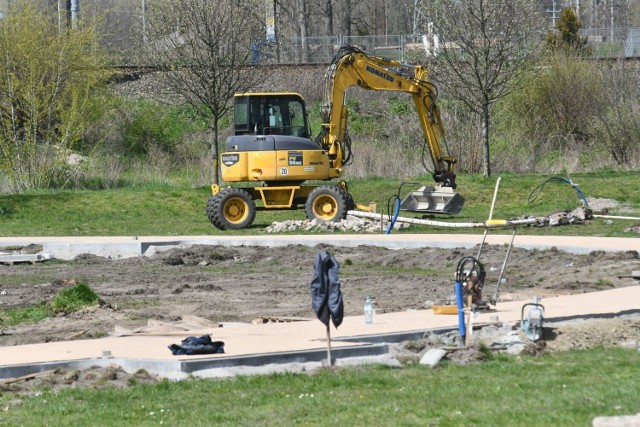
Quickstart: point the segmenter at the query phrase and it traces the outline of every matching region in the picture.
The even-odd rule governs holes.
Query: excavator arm
[[[348,164],[351,159],[351,146],[347,128],[348,109],[346,103],[346,92],[349,87],[358,86],[364,89],[402,92],[411,94],[434,167],[432,174],[438,186],[456,188],[454,167],[457,159],[443,153],[440,142],[445,134],[436,100],[437,96],[437,88],[429,82],[426,68],[421,65],[411,65],[380,57],[369,56],[355,47],[343,46],[334,58],[325,76],[325,100],[322,113],[323,122],[321,132],[316,140],[329,154],[333,176],[340,176],[344,165]]]

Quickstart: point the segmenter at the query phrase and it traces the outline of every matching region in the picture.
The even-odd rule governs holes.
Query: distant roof
[[[640,57],[640,28],[630,28],[628,31],[627,37],[624,43],[624,57]]]

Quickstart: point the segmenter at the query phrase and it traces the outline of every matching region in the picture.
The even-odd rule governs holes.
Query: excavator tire
[[[311,191],[305,204],[305,213],[308,219],[313,219],[317,218],[326,221],[338,221],[346,217],[347,208],[348,202],[346,192],[337,186],[320,186]]]
[[[256,208],[254,202],[251,197],[246,191],[236,188],[229,188],[223,190],[216,194],[209,197],[206,208],[207,214],[210,221],[215,227],[221,230],[234,230],[248,228],[253,223],[256,213]]]

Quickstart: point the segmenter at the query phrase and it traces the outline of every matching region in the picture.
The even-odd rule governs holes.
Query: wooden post
[[[327,344],[327,362],[328,366],[332,366],[331,347],[330,325],[330,323],[329,322],[326,326]]]
[[[471,321],[472,311],[472,301],[473,297],[472,294],[473,290],[472,288],[468,290],[467,299],[467,305],[466,309],[467,315],[467,325],[466,332],[465,345],[467,348],[470,347],[472,339],[472,328],[473,326]]]

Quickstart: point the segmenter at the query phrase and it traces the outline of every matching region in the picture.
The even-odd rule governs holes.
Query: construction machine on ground
[[[371,209],[364,205],[356,205],[344,181],[319,185],[302,185],[307,181],[329,181],[340,178],[352,159],[351,142],[347,129],[347,117],[346,90],[357,85],[363,89],[409,93],[412,97],[434,168],[431,172],[436,186],[424,186],[412,192],[402,200],[400,209],[415,212],[457,214],[461,209],[465,200],[454,191],[456,187],[454,167],[456,159],[442,152],[441,143],[445,134],[436,100],[437,90],[429,80],[426,67],[368,55],[356,47],[343,46],[334,58],[325,75],[325,100],[322,109],[322,126],[318,136],[312,140],[303,96],[293,92],[236,94],[234,98],[234,135],[226,139],[225,148],[220,157],[222,178],[227,183],[246,183],[242,186],[235,186],[222,189],[214,183],[206,208],[209,221],[220,230],[247,228],[253,223],[257,209],[295,209],[304,207],[307,218],[328,221],[338,221],[346,216],[347,211],[356,208]]]

